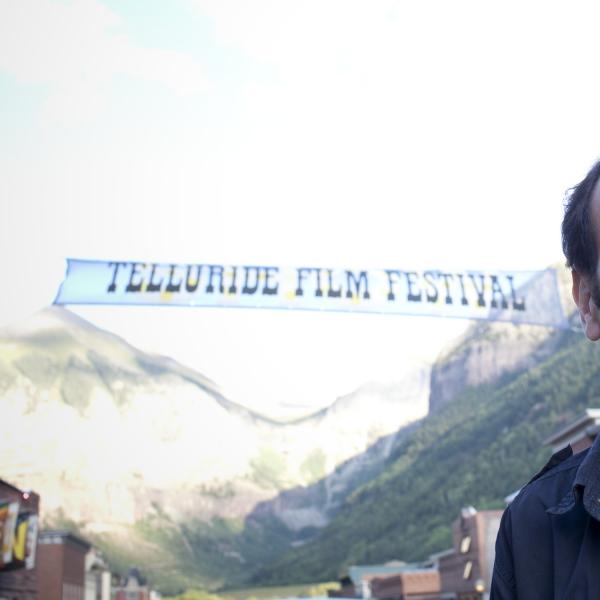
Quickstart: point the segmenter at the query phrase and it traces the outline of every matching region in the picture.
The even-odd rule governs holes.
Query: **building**
[[[110,568],[99,551],[83,538],[67,530],[52,530],[38,531],[40,496],[34,492],[20,489],[0,478],[0,600],[159,600],[160,595],[151,589],[137,569],[131,569],[127,577],[121,580],[110,572]]]
[[[400,561],[392,561],[387,563],[378,565],[361,565],[349,567],[349,577],[339,580],[342,585],[340,590],[328,592],[328,596],[349,598],[353,597],[372,598],[379,600],[439,600],[440,582],[438,569],[432,564],[407,563]]]
[[[19,600],[38,600],[38,585],[36,563],[36,558],[40,496],[31,490],[22,490],[0,478],[0,545],[2,552],[0,552],[0,599]]]
[[[417,568],[413,569],[408,569],[399,574],[373,579],[371,582],[371,595],[379,600],[438,600],[440,596],[440,575],[437,568]]]
[[[96,548],[92,547],[88,552],[85,558],[85,600],[111,600],[112,575],[106,562],[100,553]]]
[[[39,587],[39,600],[85,600],[85,583],[86,557],[91,548],[91,544],[70,532],[61,530],[44,531],[39,534],[37,567]]]
[[[149,587],[146,580],[142,576],[137,568],[131,568],[126,577],[122,580],[121,584],[113,588],[114,596],[114,600],[153,600],[156,596]]]
[[[348,573],[349,577],[354,587],[354,596],[367,599],[372,598],[371,581],[375,579],[399,574],[405,570],[414,566],[401,561],[391,561],[384,564],[350,566]]]
[[[441,591],[440,597],[444,599],[469,600],[484,600],[489,597],[495,554],[495,543],[503,510],[492,510],[476,511],[472,506],[462,509],[460,517],[453,523],[453,548],[449,551],[438,555],[438,566],[440,575]]]
[[[581,416],[558,431],[546,439],[544,443],[552,446],[554,453],[570,445],[575,453],[580,452],[591,446],[600,429],[600,409],[594,408],[588,408]]]

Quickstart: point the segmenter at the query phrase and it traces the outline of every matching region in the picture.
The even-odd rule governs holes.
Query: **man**
[[[546,466],[523,489],[504,513],[496,543],[496,555],[490,600],[573,600],[600,599],[600,435],[590,449],[575,455],[569,447],[554,455]],[[570,192],[562,225],[563,249],[572,272],[573,296],[579,311],[584,332],[591,341],[600,340],[600,161],[598,161],[583,180]]]

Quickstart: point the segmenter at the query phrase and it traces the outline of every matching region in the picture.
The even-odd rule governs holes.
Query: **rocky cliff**
[[[429,407],[429,412],[436,412],[442,406],[451,401],[467,388],[487,383],[496,383],[509,374],[527,370],[544,361],[556,351],[560,338],[555,337],[553,328],[532,325],[482,321],[473,324],[462,337],[454,342],[440,354],[432,368]],[[577,328],[577,318],[574,312],[574,306],[570,296],[570,273],[558,264],[554,267],[558,285],[558,299],[554,296],[555,290],[547,285],[547,281],[543,279],[533,282],[530,295],[536,298],[541,310],[554,310],[558,308],[565,313],[572,327]]]

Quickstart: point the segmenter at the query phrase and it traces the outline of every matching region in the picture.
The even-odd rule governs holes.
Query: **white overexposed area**
[[[597,78],[597,3],[350,0],[0,0],[0,325],[13,325],[51,303],[64,276],[66,258],[363,268],[540,269],[561,261],[560,228],[564,191],[578,181],[600,154],[600,88]],[[275,415],[321,408],[369,381],[398,381],[411,366],[428,363],[468,324],[463,321],[395,316],[186,308],[72,307],[77,314],[145,350],[169,355],[215,381],[232,400]]]

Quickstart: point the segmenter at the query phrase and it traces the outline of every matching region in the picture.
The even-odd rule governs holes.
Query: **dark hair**
[[[567,266],[575,269],[585,276],[591,276],[595,274],[598,260],[597,246],[590,215],[590,201],[596,184],[600,177],[600,159],[594,165],[582,181],[567,192],[564,215],[562,225],[562,243],[563,251],[567,260]]]

